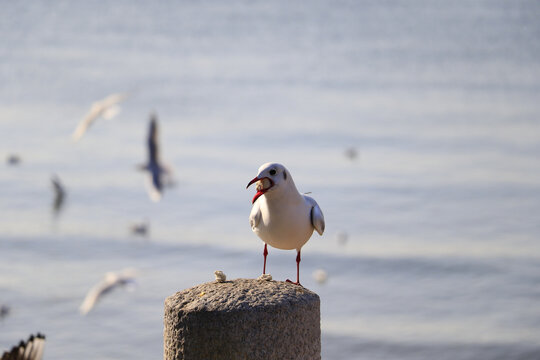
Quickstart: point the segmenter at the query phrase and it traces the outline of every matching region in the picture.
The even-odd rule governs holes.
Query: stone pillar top
[[[319,301],[319,296],[315,293],[303,287],[282,281],[268,281],[253,279],[236,279],[231,281],[219,282],[214,281],[197,285],[193,287],[179,292],[167,298],[165,302],[167,308],[181,309],[185,312],[192,311],[233,311],[251,309],[263,308],[267,306],[291,306],[298,303],[307,303],[311,301]]]
[[[168,360],[213,359],[233,360],[238,359],[262,360],[281,359],[320,359],[320,300],[317,294],[300,286],[280,281],[270,281],[254,279],[236,279],[231,281],[204,283],[176,293],[165,299],[164,338],[164,358]]]

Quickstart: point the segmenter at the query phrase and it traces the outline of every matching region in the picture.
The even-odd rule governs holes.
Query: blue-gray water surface
[[[263,244],[252,232],[247,221],[254,189],[244,189],[262,163],[275,160],[287,165],[300,191],[312,193],[324,212],[327,228],[322,238],[316,233],[302,250],[301,282],[321,296],[322,359],[540,359],[540,106],[540,4],[535,1],[281,1],[205,1],[198,2],[86,1],[4,2],[0,19],[0,291],[0,303],[11,311],[0,319],[0,352],[38,330],[47,335],[44,359],[157,359],[163,357],[163,300],[174,292],[213,279],[214,270],[223,270],[229,278],[260,276]],[[150,201],[137,165],[145,161],[145,137],[151,112],[158,114],[162,159],[173,169],[176,185],[166,189],[160,203]],[[137,269],[137,284],[132,290],[118,289],[105,296],[86,317],[77,311],[87,291],[107,273],[129,267]],[[117,91],[130,93],[119,114],[111,120],[98,119],[79,142],[72,143],[70,136],[93,102]],[[295,277],[295,252],[270,249],[267,271],[277,280]],[[52,174],[63,181],[68,195],[60,212],[53,211]],[[130,225],[145,220],[151,225],[148,238],[130,234]],[[319,284],[312,274],[324,269],[329,279]],[[22,159],[16,166],[4,161],[13,153]]]

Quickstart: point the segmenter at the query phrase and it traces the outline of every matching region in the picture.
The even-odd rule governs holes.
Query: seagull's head
[[[287,169],[282,165],[278,163],[266,163],[261,166],[258,171],[258,175],[248,183],[247,188],[256,182],[256,188],[257,192],[253,198],[252,203],[254,203],[259,197],[268,192],[273,192],[285,188],[286,185],[292,181],[292,179]]]

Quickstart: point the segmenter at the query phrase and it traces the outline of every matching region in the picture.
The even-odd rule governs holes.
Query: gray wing
[[[253,231],[255,230],[259,223],[261,219],[261,213],[259,205],[259,202],[256,201],[253,205],[249,218],[250,224]]]
[[[306,201],[310,206],[311,204],[311,222],[316,231],[321,235],[322,235],[325,229],[325,224],[324,217],[322,211],[315,200],[309,196],[303,195]]]

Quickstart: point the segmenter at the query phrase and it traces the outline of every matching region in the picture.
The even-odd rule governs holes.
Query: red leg
[[[286,281],[297,285],[301,285],[299,281],[299,265],[301,260],[300,249],[297,253],[296,261],[297,265],[297,281],[295,282],[290,281],[292,280],[287,279]]]
[[[299,285],[300,285],[299,278],[299,265],[301,260],[300,251],[300,249],[297,253],[296,261],[297,265],[297,279],[296,284]]]
[[[263,254],[264,258],[263,273],[264,274],[266,273],[265,268],[266,270],[266,260],[268,253],[267,246],[266,242],[265,244]]]

